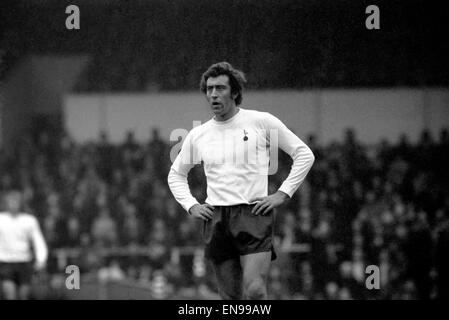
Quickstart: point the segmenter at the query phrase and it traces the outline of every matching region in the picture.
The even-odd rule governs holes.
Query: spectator
[[[98,278],[100,282],[115,282],[125,280],[125,274],[117,260],[113,259],[109,264],[109,265],[102,267],[98,270]]]
[[[92,228],[92,232],[94,243],[95,243],[101,246],[111,246],[115,244],[117,240],[117,229],[115,221],[113,220],[111,216],[108,208],[104,207],[100,209],[100,213],[98,217],[94,220]]]

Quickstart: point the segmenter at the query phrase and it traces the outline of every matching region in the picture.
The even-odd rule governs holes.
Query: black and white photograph
[[[270,314],[271,301],[320,300],[449,300],[449,5],[443,1],[255,0],[5,0],[0,3],[0,300],[176,300],[172,313],[187,319]],[[221,300],[219,310],[204,301]],[[242,300],[258,300],[258,304],[245,304]]]

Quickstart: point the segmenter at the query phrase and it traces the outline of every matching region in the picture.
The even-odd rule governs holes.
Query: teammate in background
[[[272,242],[274,218],[273,209],[281,205],[292,196],[304,180],[314,161],[314,155],[308,146],[291,131],[277,118],[269,113],[241,108],[243,85],[246,81],[243,73],[235,69],[226,61],[212,65],[202,76],[200,86],[215,116],[211,120],[191,130],[184,140],[181,150],[171,167],[168,177],[168,184],[175,198],[191,216],[204,220],[203,236],[206,244],[205,255],[212,263],[216,275],[220,296],[224,299],[267,299],[267,279],[270,264],[276,257]],[[275,193],[268,195],[268,179],[270,160],[270,156],[266,145],[278,147],[288,154],[294,160],[289,175]],[[187,179],[188,173],[194,165],[204,163],[204,168],[207,180],[207,198],[204,204],[200,204],[191,194]]]
[[[31,279],[34,271],[39,271],[45,268],[48,255],[48,249],[37,220],[34,216],[21,211],[22,203],[22,195],[20,191],[13,190],[7,192],[4,197],[5,211],[0,212],[0,281],[2,293],[1,297],[10,300],[20,299],[22,300],[29,299]]]

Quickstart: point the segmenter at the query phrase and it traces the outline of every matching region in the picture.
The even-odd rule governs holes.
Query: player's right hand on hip
[[[208,220],[212,219],[214,207],[213,206],[206,203],[204,204],[196,204],[189,209],[189,211],[190,215],[196,218],[199,218],[207,221]]]

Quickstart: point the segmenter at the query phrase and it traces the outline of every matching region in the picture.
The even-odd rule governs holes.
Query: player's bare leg
[[[20,300],[28,300],[30,296],[31,288],[32,287],[28,284],[24,284],[18,287],[18,293],[19,295],[18,296]]]
[[[241,256],[240,258],[243,271],[243,295],[244,299],[257,300],[262,300],[267,299],[267,288],[268,274],[271,261],[271,251],[267,252],[263,252],[246,255]]]
[[[3,280],[2,285],[3,298],[6,300],[16,300],[17,298],[17,288],[16,284],[12,281],[8,280]]]
[[[218,286],[219,294],[223,300],[237,300],[242,299],[242,271],[239,259],[237,258],[232,260],[228,260],[218,264],[213,263],[213,267],[216,277]]]

